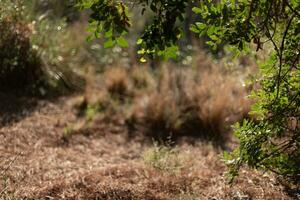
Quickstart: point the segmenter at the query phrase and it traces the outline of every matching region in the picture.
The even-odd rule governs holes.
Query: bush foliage
[[[200,34],[206,34],[212,39],[208,42],[214,47],[224,41],[234,45],[241,51],[245,50],[249,43],[254,43],[257,52],[265,47],[271,47],[269,59],[260,65],[260,73],[257,81],[262,88],[254,92],[252,96],[257,102],[253,107],[251,113],[256,117],[255,121],[245,121],[241,124],[236,126],[236,135],[240,140],[240,146],[229,157],[227,162],[234,177],[241,165],[246,164],[252,167],[270,170],[278,174],[298,180],[300,176],[300,145],[299,128],[300,78],[299,74],[300,42],[300,14],[298,11],[300,7],[299,1],[287,1],[283,0],[269,1],[262,0],[258,1],[249,1],[241,0],[235,3],[226,0],[214,5],[209,1],[204,1],[199,8],[195,8],[194,11],[202,16],[204,23],[199,23],[193,26],[193,30]]]
[[[10,1],[4,1],[1,6],[0,23],[0,48],[1,46],[0,61],[1,70],[0,73],[0,87],[5,88],[9,87],[11,88],[15,88],[30,84],[35,82],[39,82],[41,71],[39,68],[39,62],[35,53],[31,48],[30,37],[31,32],[30,28],[26,22],[22,20],[22,16],[24,11],[22,8],[21,3],[12,4]]]
[[[69,67],[71,58],[74,51],[68,44],[68,38],[70,35],[66,28],[67,25],[64,19],[54,19],[47,15],[47,11],[43,14],[34,12],[34,8],[39,5],[36,1],[21,1],[3,0],[0,6],[0,46],[2,50],[0,54],[0,90],[13,91],[19,93],[34,94],[43,96],[52,93],[69,91],[82,83],[82,79],[74,73]]]

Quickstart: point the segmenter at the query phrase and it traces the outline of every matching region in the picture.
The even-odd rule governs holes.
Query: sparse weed
[[[156,169],[165,171],[176,174],[177,173],[183,168],[183,162],[179,156],[179,151],[176,147],[172,147],[170,142],[161,145],[156,142],[155,141],[153,147],[147,150],[143,155],[143,159],[145,163],[155,168]]]
[[[94,118],[97,112],[98,108],[97,107],[99,106],[88,105],[85,112],[86,117],[87,121],[92,121]]]
[[[63,136],[63,140],[67,140],[72,136],[75,131],[74,126],[74,124],[71,124],[67,125],[64,129]]]

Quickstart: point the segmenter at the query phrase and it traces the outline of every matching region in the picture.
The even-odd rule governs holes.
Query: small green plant
[[[73,135],[75,131],[74,126],[73,124],[71,124],[67,125],[64,129],[63,136],[63,140],[67,140]]]
[[[143,155],[143,159],[145,163],[155,168],[156,169],[166,171],[173,173],[179,173],[183,166],[181,158],[179,156],[179,152],[178,148],[174,147],[172,147],[170,140],[164,144],[159,144],[158,142],[154,141],[154,143],[153,147],[146,151]]]
[[[91,122],[94,118],[98,111],[98,107],[97,109],[98,106],[88,105],[85,112],[85,115],[88,122]]]

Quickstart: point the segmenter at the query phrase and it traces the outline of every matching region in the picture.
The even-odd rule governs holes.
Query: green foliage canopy
[[[181,36],[181,28],[175,23],[184,19],[185,8],[188,0],[140,0],[136,2],[126,2],[111,0],[78,0],[78,4],[81,9],[89,9],[91,10],[89,31],[93,33],[93,37],[99,38],[101,36],[105,38],[104,48],[111,47],[117,45],[127,48],[128,44],[124,37],[128,33],[128,29],[132,26],[128,10],[128,5],[139,5],[142,7],[141,14],[143,15],[148,8],[154,15],[149,25],[145,29],[143,33],[137,42],[140,50],[138,52],[142,57],[141,61],[144,61],[146,55],[153,57],[156,55],[171,57],[175,57],[177,49],[175,45],[177,41]]]

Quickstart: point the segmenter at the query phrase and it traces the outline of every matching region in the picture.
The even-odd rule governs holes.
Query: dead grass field
[[[200,140],[195,140],[191,143],[188,139],[183,138],[178,142],[174,152],[165,154],[155,147],[151,139],[137,135],[130,138],[124,121],[117,116],[113,116],[109,122],[104,119],[97,121],[96,125],[83,130],[77,134],[72,134],[66,141],[64,136],[68,133],[67,127],[78,121],[73,103],[78,101],[78,96],[64,97],[57,100],[55,102],[31,99],[26,99],[15,102],[8,100],[6,95],[1,95],[1,117],[0,140],[0,200],[17,199],[96,199],[134,199],[138,200],[173,199],[262,199],[299,199],[299,191],[279,183],[273,175],[246,169],[242,171],[241,175],[232,186],[228,185],[225,173],[226,168],[220,160],[221,149]],[[18,110],[18,119],[8,114]],[[232,140],[227,146],[235,145]],[[152,156],[156,152],[156,159]]]

